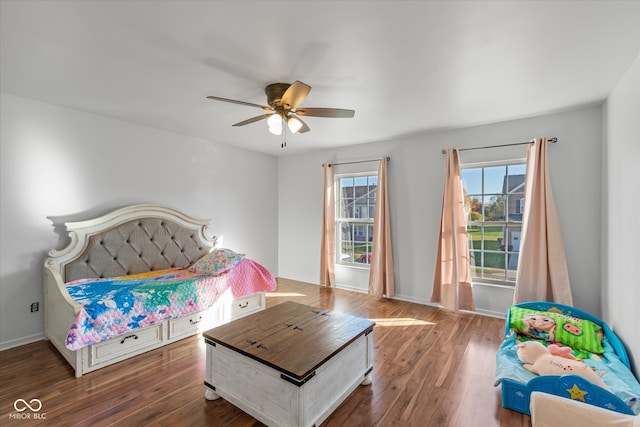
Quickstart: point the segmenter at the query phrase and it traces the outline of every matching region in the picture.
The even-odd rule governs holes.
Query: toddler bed
[[[543,302],[528,302],[512,306],[507,313],[504,340],[500,347],[496,357],[496,369],[495,386],[502,385],[502,407],[530,415],[530,394],[535,391],[552,394],[630,415],[640,414],[640,385],[631,371],[628,356],[622,343],[605,322],[594,316],[579,309],[557,303]],[[518,356],[518,346],[527,341],[537,341],[547,345],[550,352],[563,350],[564,357],[580,361],[597,374],[596,382],[603,384],[597,385],[581,376],[571,373],[563,375],[536,375],[523,367],[523,363]],[[532,318],[538,323],[531,324]]]
[[[44,264],[44,303],[46,336],[74,369],[76,377],[192,335],[204,330],[265,308],[265,292],[276,289],[275,278],[264,266],[232,250],[215,248],[215,238],[207,235],[208,220],[197,219],[171,208],[146,204],[129,206],[91,220],[64,223],[71,241],[63,250],[51,250]]]

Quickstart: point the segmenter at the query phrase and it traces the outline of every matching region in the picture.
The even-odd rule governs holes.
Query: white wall
[[[634,362],[636,377],[640,375],[640,334],[638,330],[640,325],[640,223],[638,218],[640,211],[640,108],[640,55],[608,98],[605,110],[605,149],[604,154],[606,173],[603,184],[605,196],[603,202],[603,251],[604,256],[602,294],[604,319],[622,340],[628,349],[635,357]]]
[[[388,172],[397,298],[427,304],[431,297],[438,228],[442,198],[444,159],[440,149],[451,146],[461,148],[526,141],[538,136],[556,136],[560,142],[550,147],[550,172],[564,238],[575,305],[596,315],[600,315],[600,225],[602,117],[602,109],[599,105],[551,115],[463,129],[407,136],[392,140],[279,158],[279,237],[278,270],[280,276],[318,284],[322,193],[322,162],[339,162],[391,156]],[[503,289],[493,291],[478,286],[475,290],[478,302],[485,305],[482,309],[491,313],[505,313],[513,295]],[[525,146],[462,152],[461,159],[464,163],[494,159],[524,158]],[[336,280],[339,285],[354,289],[367,290],[366,274],[343,274],[338,270]],[[337,173],[351,167],[343,165]]]
[[[30,313],[31,302],[42,301],[42,262],[48,251],[65,243],[55,232],[51,221],[71,216],[77,221],[130,204],[155,203],[177,208],[192,216],[212,219],[210,233],[224,236],[223,245],[244,252],[277,274],[277,158],[220,144],[29,100],[3,93],[0,97],[0,199],[0,349],[43,338],[42,303],[39,313]]]

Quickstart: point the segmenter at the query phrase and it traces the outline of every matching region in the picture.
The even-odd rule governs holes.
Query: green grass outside
[[[501,227],[485,227],[484,238],[484,247],[485,251],[502,251],[504,250],[498,241],[498,238],[505,238]],[[504,271],[505,267],[505,258],[504,253],[497,253],[485,252],[484,257],[485,273],[488,273],[487,267],[499,269]],[[468,233],[471,237],[472,250],[480,251],[482,247],[482,234],[480,228],[475,229],[473,228],[468,230]]]

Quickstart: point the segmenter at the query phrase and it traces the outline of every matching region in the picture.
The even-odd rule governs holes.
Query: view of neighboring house
[[[514,174],[512,175],[505,175],[503,182],[503,193],[506,197],[507,202],[506,207],[507,218],[511,221],[522,221],[522,214],[524,206],[524,190],[525,174]]]

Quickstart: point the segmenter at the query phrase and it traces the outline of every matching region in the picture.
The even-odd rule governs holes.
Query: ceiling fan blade
[[[355,112],[354,110],[331,108],[299,108],[294,111],[295,114],[302,116],[326,117],[331,118],[350,118],[354,117]]]
[[[266,110],[272,110],[272,108],[271,107],[253,103],[242,101],[229,99],[220,97],[212,96],[207,96],[207,99],[232,103],[260,108]]]
[[[296,82],[292,83],[282,96],[281,100],[280,105],[286,109],[294,109],[300,102],[306,98],[310,91],[311,87],[299,81],[294,81]]]
[[[306,123],[298,117],[296,117],[301,123],[302,124],[301,128],[296,132],[299,133],[305,133],[309,131],[310,131],[310,129]]]
[[[274,114],[272,113],[270,114],[265,114],[248,119],[234,124],[231,126],[242,126],[256,122],[270,117]]]

